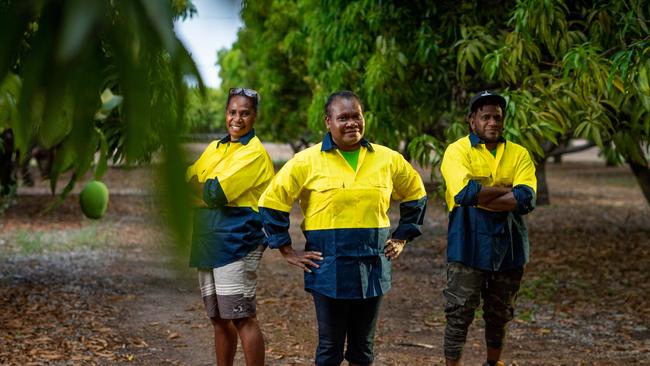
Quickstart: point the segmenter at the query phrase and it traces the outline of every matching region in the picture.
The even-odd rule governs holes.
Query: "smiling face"
[[[237,95],[231,97],[226,110],[226,125],[228,132],[231,137],[231,140],[236,141],[249,132],[253,127],[256,117],[256,112],[253,105],[253,101],[248,97],[241,95]]]
[[[338,148],[344,151],[352,151],[358,149],[363,136],[365,123],[361,106],[357,100],[353,98],[347,98],[337,97],[329,106],[328,113],[325,118],[325,122],[327,127],[331,133],[332,137]]]
[[[504,123],[503,112],[500,106],[488,104],[478,108],[477,110],[470,115],[469,120],[470,126],[473,132],[485,142],[488,149],[492,149],[495,147],[499,140],[503,131]]]

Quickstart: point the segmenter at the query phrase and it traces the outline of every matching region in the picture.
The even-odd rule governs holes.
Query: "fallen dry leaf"
[[[167,337],[167,339],[176,339],[181,337],[181,334],[177,332],[174,332],[170,333]]]

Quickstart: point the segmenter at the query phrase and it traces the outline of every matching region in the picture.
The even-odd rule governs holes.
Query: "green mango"
[[[85,216],[92,219],[99,219],[104,215],[108,207],[109,195],[108,189],[104,183],[100,181],[94,180],[87,183],[82,190],[80,194],[80,203],[81,209]]]

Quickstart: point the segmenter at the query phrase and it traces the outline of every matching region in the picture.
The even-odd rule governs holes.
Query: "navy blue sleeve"
[[[528,186],[524,185],[516,185],[512,190],[514,196],[517,203],[516,207],[514,212],[521,215],[524,215],[530,212],[535,208],[536,204],[536,195],[534,191]]]
[[[270,248],[276,249],[282,246],[291,244],[291,238],[288,231],[290,225],[290,221],[289,217],[290,213],[269,208],[260,207],[260,213],[262,217],[264,230],[268,236],[268,243]]]
[[[482,187],[480,183],[474,180],[470,180],[468,183],[454,198],[455,203],[461,206],[476,206],[478,203],[478,195]]]
[[[203,189],[203,199],[209,207],[221,207],[227,204],[228,201],[222,188],[216,176],[214,179],[208,179],[205,183]]]
[[[426,210],[427,196],[420,198],[422,199],[400,203],[400,218],[399,225],[393,233],[391,238],[400,239],[405,239],[410,240],[422,234],[421,227],[424,220]]]

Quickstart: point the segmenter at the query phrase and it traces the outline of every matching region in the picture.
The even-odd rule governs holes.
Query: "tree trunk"
[[[550,199],[547,181],[546,176],[546,159],[536,165],[537,191],[536,202],[538,206],[550,205]]]
[[[641,164],[631,159],[626,159],[627,162],[635,176],[637,181],[648,204],[650,204],[650,169],[647,164]]]
[[[15,187],[16,183],[14,151],[14,142],[12,130],[8,129],[0,133],[0,197],[2,196],[9,195]]]
[[[558,155],[553,156],[553,163],[556,164],[561,164],[562,162],[562,156],[563,156],[562,154],[558,154]]]

